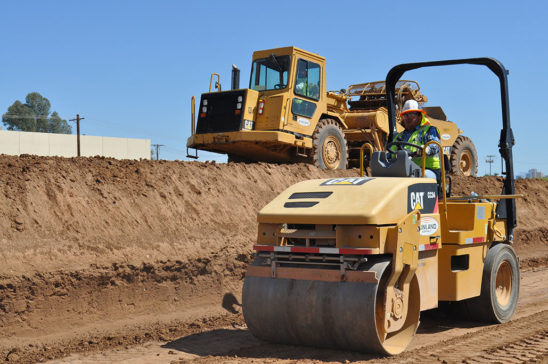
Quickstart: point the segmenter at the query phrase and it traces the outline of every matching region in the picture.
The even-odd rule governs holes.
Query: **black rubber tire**
[[[452,148],[450,160],[451,162],[451,170],[454,175],[475,176],[477,175],[478,167],[478,158],[476,149],[471,139],[465,136],[459,135],[455,141]]]
[[[514,313],[517,306],[519,296],[520,282],[519,260],[514,250],[510,245],[501,243],[494,246],[488,251],[484,264],[480,296],[464,301],[469,315],[473,319],[480,321],[485,321],[495,323],[503,323],[509,321]],[[499,285],[505,279],[500,275],[510,275],[506,280],[510,287],[508,287],[501,293],[502,286],[497,287],[497,274],[499,274]],[[501,294],[503,300],[508,302],[501,303]],[[497,289],[499,289],[499,295],[497,295]]]
[[[313,164],[320,168],[333,170],[336,169],[346,169],[348,161],[348,148],[346,139],[342,130],[338,123],[334,119],[327,118],[319,121],[315,129],[313,136],[313,154],[312,158]]]

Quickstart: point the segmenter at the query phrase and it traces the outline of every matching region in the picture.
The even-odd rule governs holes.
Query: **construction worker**
[[[295,93],[299,95],[306,96],[308,96],[308,79],[306,65],[304,64],[299,64],[296,81],[295,88]]]
[[[405,130],[395,135],[393,142],[406,142],[415,144],[423,147],[428,142],[432,140],[440,142],[440,135],[438,129],[430,124],[425,115],[425,111],[420,107],[417,101],[413,100],[407,100],[404,105],[400,114]],[[425,177],[437,179],[438,185],[441,181],[439,146],[432,144],[422,150],[411,146],[403,145],[403,149],[407,150],[412,157],[412,161],[422,167],[422,153],[426,153],[425,168]],[[392,151],[396,151],[397,147],[391,146]]]
[[[299,63],[295,85],[294,91],[297,96],[309,97],[309,91],[308,74],[306,64]],[[316,107],[315,105],[298,97],[296,97],[293,101],[292,109],[294,113],[307,117],[312,117]]]

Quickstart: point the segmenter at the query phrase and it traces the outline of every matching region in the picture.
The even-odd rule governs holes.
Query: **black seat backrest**
[[[375,151],[372,155],[370,166],[372,176],[377,177],[421,177],[423,170],[409,158],[407,151],[399,150],[396,154],[395,158],[388,159],[389,152],[383,151]]]

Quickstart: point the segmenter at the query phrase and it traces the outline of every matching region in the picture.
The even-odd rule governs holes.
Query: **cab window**
[[[320,82],[321,70],[320,65],[313,62],[307,61],[299,58],[297,66],[297,75],[296,75],[294,91],[296,95],[306,97],[315,100],[319,100],[320,96]]]
[[[316,110],[317,106],[317,104],[313,102],[308,101],[298,98],[293,98],[292,106],[292,110],[293,114],[304,116],[308,118],[312,118]]]
[[[272,54],[271,56],[263,59],[255,60],[252,65],[252,68],[250,84],[250,89],[261,91],[279,89],[283,89],[287,87],[288,74],[290,63],[290,56],[276,56]]]

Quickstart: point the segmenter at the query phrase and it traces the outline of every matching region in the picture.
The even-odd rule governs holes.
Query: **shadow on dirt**
[[[253,358],[260,359],[273,358],[283,360],[295,360],[304,359],[311,360],[344,362],[346,360],[350,361],[367,360],[381,357],[377,355],[374,355],[327,349],[266,343],[257,339],[246,329],[220,329],[203,333],[191,335],[169,342],[161,347],[201,356],[236,356],[242,358]]]
[[[223,297],[222,303],[222,307],[229,312],[234,314],[238,314],[242,305],[241,305],[236,297],[231,293],[226,293]]]
[[[473,321],[467,319],[465,314],[461,312],[457,312],[446,307],[434,309],[421,312],[421,323],[417,331],[417,334],[421,334],[438,333],[457,328],[470,329],[489,325],[490,323]]]
[[[242,358],[252,358],[261,359],[274,358],[282,360],[297,360],[302,359],[324,361],[334,361],[338,362],[367,360],[383,358],[379,355],[328,349],[267,343],[257,339],[245,328],[239,329],[219,329],[186,336],[167,343],[161,347],[200,356],[236,356]],[[484,326],[484,323],[451,319],[446,312],[439,310],[431,310],[421,313],[421,324],[418,330],[419,334],[437,333],[446,331],[455,328],[471,328]]]
[[[260,345],[262,343],[250,334],[247,329],[219,329],[190,335],[167,343],[161,347],[202,356],[213,355],[226,355],[236,349],[243,349],[252,346]]]

